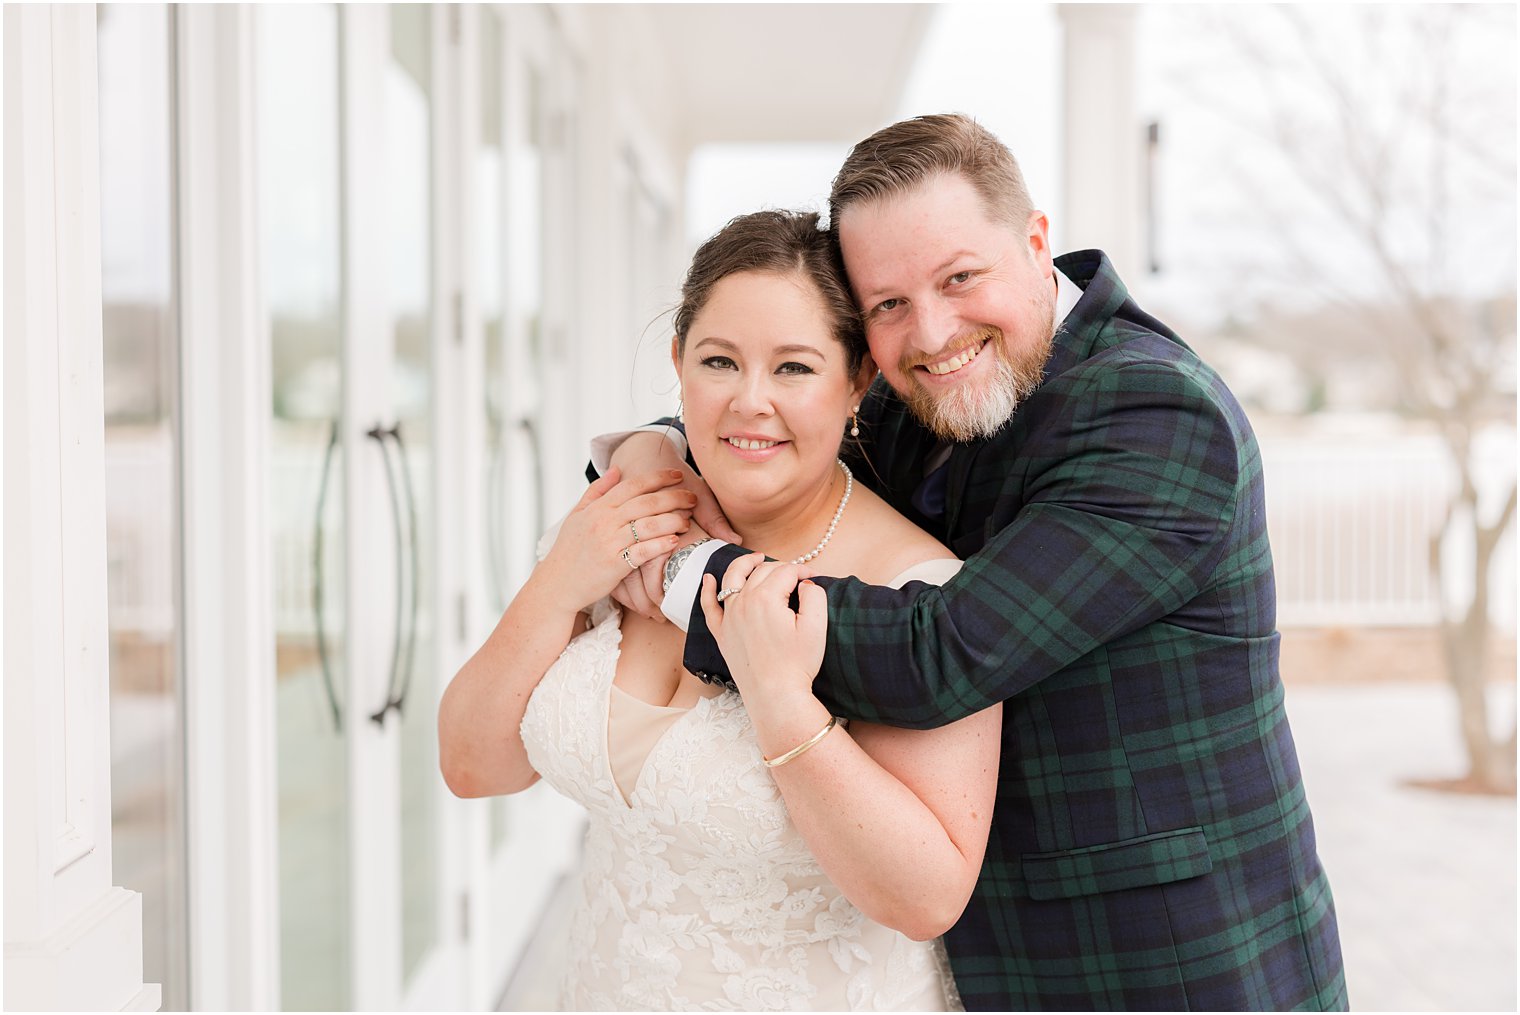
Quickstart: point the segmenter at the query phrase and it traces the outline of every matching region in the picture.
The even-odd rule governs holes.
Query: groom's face
[[[990,216],[980,195],[961,174],[946,174],[931,179],[905,194],[847,207],[840,216],[839,237],[851,287],[865,317],[868,343],[882,374],[924,423],[944,439],[962,441],[989,436],[1001,428],[1040,380],[1051,349],[1055,286],[1044,215],[1034,211],[1025,224],[1014,226]]]

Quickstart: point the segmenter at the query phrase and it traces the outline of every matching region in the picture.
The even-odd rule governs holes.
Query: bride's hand
[[[607,594],[643,563],[670,553],[690,526],[690,511],[697,501],[693,494],[677,485],[683,478],[677,469],[662,470],[625,480],[617,466],[590,485],[562,524],[553,547],[535,572],[535,579],[561,598],[564,607],[577,611]]]
[[[765,704],[779,706],[812,696],[812,685],[823,659],[827,629],[827,598],[823,589],[807,580],[814,573],[805,566],[766,561],[758,552],[735,560],[724,575],[722,588],[741,590],[727,595],[721,605],[717,599],[719,588],[711,575],[704,576],[701,597],[706,622],[750,710]],[[795,612],[789,603],[795,591],[800,605]]]

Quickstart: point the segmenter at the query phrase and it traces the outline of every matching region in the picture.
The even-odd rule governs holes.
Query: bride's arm
[[[960,918],[978,879],[987,841],[998,771],[1002,705],[997,705],[931,732],[862,724],[836,729],[809,751],[773,771],[791,816],[831,880],[866,915],[919,941],[942,935]],[[773,723],[778,732],[785,723],[788,733],[761,739],[766,756],[783,749],[800,725],[781,716]],[[828,711],[813,697],[817,714],[827,723]]]
[[[438,718],[441,770],[446,783],[457,796],[474,797],[514,793],[527,788],[539,778],[529,763],[519,730],[531,693],[577,631],[577,619],[586,606],[605,595],[630,572],[620,552],[625,548],[635,565],[669,552],[688,523],[685,514],[695,500],[689,492],[671,486],[680,476],[672,470],[619,483],[620,474],[614,469],[591,485],[562,524],[554,545],[520,590],[485,643],[456,674],[443,695]],[[629,522],[636,522],[642,539],[633,544]]]
[[[957,922],[980,873],[996,790],[1001,736],[1001,704],[929,732],[860,724],[848,731],[839,726],[793,760],[771,769],[793,820],[830,878],[867,916],[919,940],[935,937]],[[829,711],[811,692],[811,681],[821,660],[827,616],[825,593],[808,582],[797,586],[798,568],[766,563],[742,582],[743,592],[717,607],[712,579],[705,579],[702,597],[709,624],[740,687],[764,756],[772,760],[811,738],[830,721]],[[794,614],[786,602],[796,587],[802,608]]]
[[[490,636],[455,676],[442,696],[438,719],[440,766],[445,782],[455,795],[468,798],[515,793],[529,787],[539,776],[530,766],[519,730],[530,694],[576,632],[580,607],[570,607],[560,598],[554,582],[541,578],[542,568],[535,570],[501,618]]]

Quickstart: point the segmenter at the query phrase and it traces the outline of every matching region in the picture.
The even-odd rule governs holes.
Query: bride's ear
[[[672,364],[679,380],[681,373],[681,366],[680,343],[679,336],[673,336],[671,342],[670,352]]]

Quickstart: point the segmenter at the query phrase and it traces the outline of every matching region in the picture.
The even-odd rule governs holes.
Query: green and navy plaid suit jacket
[[[985,863],[967,910],[945,939],[961,994],[969,1010],[1118,1009],[1344,1009],[1347,1003],[1335,916],[1283,704],[1274,590],[1258,446],[1242,410],[1220,379],[1165,326],[1138,309],[1102,253],[1084,250],[1056,263],[1085,292],[1058,331],[1043,382],[997,436],[952,450],[943,518],[924,517],[911,502],[936,441],[879,380],[862,414],[869,460],[856,474],[966,559],[964,569],[942,588],[913,583],[897,591],[848,579],[829,582],[829,648],[815,691],[839,715],[905,727],[932,728],[1005,701],[1000,777]],[[685,662],[695,673],[726,673],[697,605]],[[724,549],[708,565],[717,577],[741,551]]]

